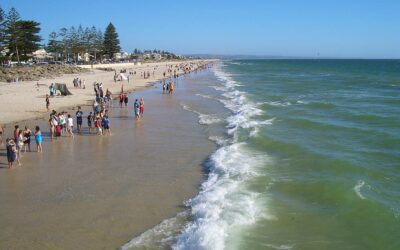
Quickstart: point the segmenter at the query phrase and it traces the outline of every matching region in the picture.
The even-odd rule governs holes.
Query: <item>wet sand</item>
[[[179,104],[179,95],[189,99],[192,94],[183,87],[186,80],[180,79],[174,95],[161,94],[160,86],[131,94],[128,108],[119,108],[115,102],[111,117],[112,136],[89,135],[86,127],[82,135],[77,135],[74,139],[65,137],[57,139],[52,142],[46,137],[42,154],[34,152],[24,154],[22,160],[23,166],[11,170],[7,170],[4,146],[1,147],[0,166],[0,249],[116,249],[138,234],[183,210],[183,201],[195,195],[204,176],[201,165],[215,148],[214,144],[209,141],[196,117],[184,111]],[[145,97],[145,117],[139,121],[134,121],[133,106],[134,98]],[[28,122],[32,130],[34,124],[39,123],[45,133],[48,129],[47,123],[41,120]]]

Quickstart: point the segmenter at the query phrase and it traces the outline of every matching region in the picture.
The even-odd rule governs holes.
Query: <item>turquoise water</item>
[[[157,241],[175,249],[400,249],[400,61],[394,60],[238,60],[218,62],[211,70],[185,86],[196,96],[182,101],[182,107],[198,116],[207,136],[218,144],[219,148],[204,165],[209,174],[197,196],[186,202],[188,209],[185,213],[165,222],[169,226],[159,227],[155,231],[178,231],[167,239]]]

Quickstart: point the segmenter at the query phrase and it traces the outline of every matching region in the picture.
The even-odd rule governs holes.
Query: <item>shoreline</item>
[[[0,124],[6,125],[7,130],[11,124],[26,122],[32,119],[40,119],[51,113],[45,109],[45,96],[51,83],[65,83],[72,95],[59,97],[50,98],[50,110],[70,109],[77,106],[92,105],[88,103],[94,100],[93,82],[102,82],[104,90],[109,89],[113,94],[113,99],[115,99],[123,86],[124,92],[129,93],[150,87],[154,83],[167,79],[173,79],[173,75],[169,74],[163,75],[169,66],[175,65],[190,64],[196,66],[191,69],[190,73],[196,70],[203,65],[210,64],[213,60],[189,60],[185,61],[169,61],[157,63],[151,63],[139,65],[134,65],[134,63],[112,64],[114,70],[118,72],[122,69],[132,72],[136,70],[136,74],[128,81],[113,81],[114,71],[105,71],[96,69],[92,69],[88,72],[80,74],[65,74],[59,77],[42,79],[38,81],[27,81],[15,83],[10,83],[0,82],[0,112],[2,115],[0,118]],[[86,89],[74,88],[72,82],[73,78],[79,78],[85,81]],[[145,79],[140,74],[148,71],[155,74]],[[181,70],[177,70],[178,75],[184,74]],[[35,87],[38,82],[40,87]]]
[[[187,77],[180,77],[179,81],[182,86],[174,95],[161,94],[162,90],[158,87],[144,89],[130,94],[130,105],[135,97],[144,96],[146,103],[145,119],[138,121],[129,121],[133,117],[131,108],[119,108],[115,100],[111,121],[113,131],[111,136],[97,136],[84,133],[73,138],[63,137],[50,142],[48,136],[44,136],[44,154],[25,153],[21,165],[10,172],[3,168],[0,177],[0,196],[5,203],[0,204],[0,210],[8,216],[0,216],[3,225],[1,245],[6,248],[12,246],[22,248],[29,245],[31,249],[49,249],[59,247],[79,249],[117,248],[144,231],[183,210],[182,202],[197,194],[204,177],[202,163],[214,149],[215,145],[207,139],[195,115],[182,111],[179,98],[189,98],[184,86],[186,81],[191,81],[192,77],[190,73]],[[46,120],[38,118],[29,123],[39,123],[47,131]],[[17,237],[14,232],[23,225],[24,229],[19,232]],[[88,159],[91,155],[99,155],[93,160]],[[13,132],[7,129],[6,134]]]

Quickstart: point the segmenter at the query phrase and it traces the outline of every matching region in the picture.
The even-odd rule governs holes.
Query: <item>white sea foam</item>
[[[172,244],[174,239],[174,234],[178,233],[182,228],[186,219],[189,215],[189,211],[187,210],[177,214],[175,217],[164,220],[159,224],[136,237],[131,240],[120,248],[120,250],[136,249],[140,248],[153,249],[162,249],[166,248]]]
[[[269,219],[273,218],[265,209],[265,205],[259,205],[260,198],[258,193],[247,190],[245,186],[246,181],[260,175],[259,168],[268,161],[266,154],[247,148],[247,143],[234,140],[230,140],[212,137],[211,140],[216,141],[221,147],[211,156],[208,180],[202,184],[200,193],[186,203],[191,209],[192,221],[187,224],[182,232],[176,239],[173,249],[224,249],[226,245],[226,239],[233,228],[242,225],[251,225],[259,219]],[[222,82],[225,89],[223,95],[226,99],[220,99],[224,106],[232,111],[232,115],[226,119],[228,132],[234,139],[238,128],[248,129],[249,135],[255,135],[259,127],[273,124],[273,119],[257,121],[255,117],[264,113],[258,107],[247,99],[245,93],[236,89],[238,85],[228,74],[216,69],[215,74]]]
[[[367,199],[362,195],[361,191],[361,189],[365,184],[366,183],[362,180],[359,180],[355,186],[354,185],[353,189],[358,196],[358,197],[362,199]]]
[[[258,194],[248,191],[243,187],[243,183],[250,178],[258,175],[257,168],[266,162],[265,156],[246,149],[246,143],[236,143],[231,145],[222,147],[212,154],[208,180],[202,184],[201,192],[194,198],[186,203],[190,206],[193,220],[187,225],[181,235],[178,236],[177,241],[173,248],[178,249],[224,249],[225,245],[225,238],[229,234],[229,230],[235,226],[253,224],[262,213],[256,203]]]
[[[265,102],[263,103],[271,106],[280,106],[284,107],[292,105],[292,103],[287,101],[286,102],[270,101],[269,102]]]
[[[218,100],[218,99],[212,96],[198,93],[196,95],[207,99]]]
[[[181,103],[181,106],[186,110],[194,113],[198,115],[199,119],[199,123],[203,125],[207,125],[217,123],[222,122],[222,119],[213,114],[204,114],[197,111],[193,109],[189,106],[185,104]]]
[[[226,141],[226,139],[222,137],[218,136],[210,136],[208,139],[214,142],[218,145],[220,146],[224,145],[224,144]]]
[[[218,91],[228,91],[229,89],[225,87],[221,86],[209,86],[209,87],[214,89]]]
[[[293,249],[294,245],[279,245],[279,246],[271,244],[263,244],[269,248],[271,248],[281,250],[288,250]]]

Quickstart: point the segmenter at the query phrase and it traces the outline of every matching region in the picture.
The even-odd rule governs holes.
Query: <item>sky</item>
[[[229,0],[203,0],[199,1],[163,0],[118,0],[112,1],[98,0],[94,1],[76,0],[1,0],[0,7],[7,12],[11,7],[15,7],[23,20],[34,20],[41,23],[41,34],[45,43],[50,32],[57,31],[63,27],[80,26],[96,26],[104,31],[109,22],[113,23],[119,35],[122,49],[131,53],[135,48],[168,50],[180,54],[199,54],[244,55],[332,58],[400,58],[400,1],[378,0],[283,0]]]

